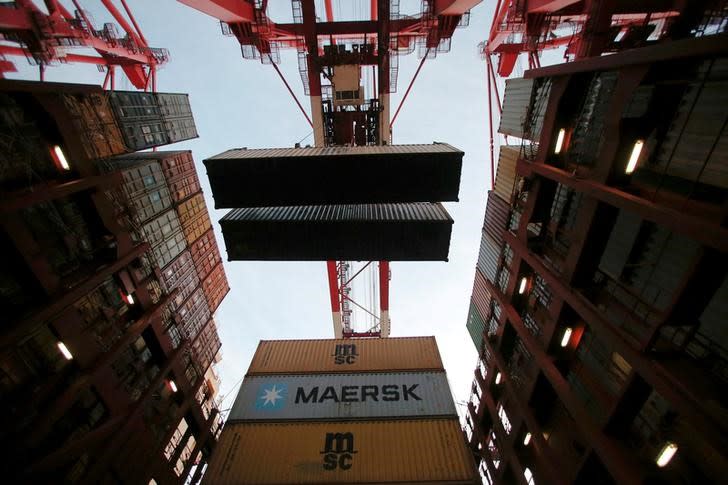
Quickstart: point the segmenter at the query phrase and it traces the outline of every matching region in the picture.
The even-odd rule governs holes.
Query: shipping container
[[[485,323],[476,305],[471,298],[471,302],[467,319],[466,327],[473,342],[477,350],[480,351],[485,330]]]
[[[512,79],[507,79],[505,88],[499,127],[497,132],[507,135],[523,138],[523,126],[526,120],[532,97],[534,83],[535,79],[516,78]]]
[[[80,135],[88,159],[103,159],[128,151],[123,140],[122,134],[116,120],[111,106],[104,93],[87,93],[85,94],[61,94],[60,99],[76,132]]]
[[[174,318],[181,328],[184,336],[190,339],[194,339],[211,318],[211,314],[202,288],[198,287],[178,308],[174,314]]]
[[[142,224],[161,213],[171,206],[171,199],[160,164],[154,160],[144,161],[115,159],[110,162],[110,168],[121,170],[123,178],[123,188],[128,200],[132,205],[137,223]]]
[[[516,178],[516,167],[520,148],[517,146],[501,146],[497,166],[494,190],[499,197],[504,201],[510,204],[515,186]]]
[[[197,137],[193,118],[186,95],[180,95],[161,93],[118,91],[111,91],[109,97],[125,142],[130,151],[141,150]],[[175,103],[169,102],[170,97],[183,101],[181,105],[171,106]],[[161,99],[165,104],[163,110]],[[175,112],[174,117],[169,114]]]
[[[170,306],[173,310],[186,300],[199,285],[199,280],[198,275],[193,263],[189,250],[185,249],[171,262],[161,270],[161,280],[163,288],[167,293],[171,293],[174,289],[178,290],[174,300]]]
[[[484,223],[484,230],[492,239],[497,241],[502,239],[503,232],[507,227],[510,209],[510,205],[494,191],[490,190],[488,194]]]
[[[417,417],[421,418],[441,416],[457,417],[445,372],[410,372],[408,373],[326,374],[249,376],[244,379],[228,417],[228,423],[239,421],[359,420],[385,418]]]
[[[343,339],[303,340],[287,340],[261,341],[253,357],[247,375],[373,372],[414,371],[441,371],[443,368],[436,342],[434,337],[409,337],[401,338],[349,340]]]
[[[424,484],[428,483],[465,484],[477,483],[475,466],[457,419],[378,421],[373,422],[230,424],[226,425],[205,474],[204,483],[209,484],[368,483]]]
[[[178,203],[201,190],[200,182],[196,172],[193,158],[190,151],[178,151],[176,152],[166,152],[167,156],[161,161],[163,170],[169,187],[170,192],[174,201]]]
[[[486,285],[484,276],[480,269],[476,267],[472,296],[472,301],[476,306],[481,317],[486,321],[490,316],[490,308],[492,297]]]
[[[183,201],[177,205],[177,210],[180,221],[189,246],[212,227],[203,194],[200,192],[195,195]]]
[[[184,234],[175,210],[169,209],[142,226],[144,240],[150,244],[155,262],[158,267],[163,268],[181,253],[187,246]]]
[[[696,81],[688,85],[670,127],[658,149],[653,164],[643,166],[662,175],[667,175],[724,189],[728,188],[728,136],[725,136],[725,107],[728,102],[728,80],[718,80],[715,74],[708,74],[707,80]]]
[[[202,285],[208,304],[210,311],[214,313],[230,289],[226,276],[222,262],[219,262],[213,269],[205,279],[203,280]]]
[[[194,339],[192,345],[192,351],[196,359],[200,366],[201,370],[206,371],[214,360],[221,347],[221,343],[214,319],[210,319]]]
[[[233,209],[220,222],[223,232],[229,260],[357,260],[422,261],[426,260],[447,261],[450,238],[453,221],[440,203],[407,203],[403,204],[377,204],[256,208]]]
[[[500,261],[501,243],[495,241],[483,231],[482,235],[477,266],[486,278],[493,284],[497,284],[496,279],[499,261]]]
[[[204,161],[212,189],[216,208],[263,207],[268,206],[442,201],[457,201],[460,181],[463,152],[447,144],[437,143],[429,145],[350,146],[270,149],[232,149]]]
[[[193,261],[196,268],[201,279],[206,279],[212,270],[221,262],[221,258],[214,233],[212,228],[211,228],[191,244],[190,249]]]

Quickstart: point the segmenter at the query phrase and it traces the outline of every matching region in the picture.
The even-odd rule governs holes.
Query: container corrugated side
[[[228,422],[248,421],[355,420],[412,417],[457,417],[445,372],[400,372],[388,373],[327,374],[249,376],[244,379],[228,417]]]
[[[523,125],[526,119],[531,101],[534,83],[534,79],[515,78],[506,80],[500,123],[498,132],[506,135],[510,135],[523,138]]]
[[[467,319],[466,327],[477,350],[480,349],[485,328],[485,324],[482,317],[475,304],[471,298],[471,303]]]
[[[519,155],[520,147],[510,146],[501,146],[496,173],[494,192],[506,202],[510,203],[513,190],[515,185],[516,175],[516,166]]]
[[[477,266],[483,273],[486,278],[494,284],[496,284],[496,277],[501,249],[501,243],[495,241],[483,231],[481,242]]]
[[[490,315],[490,308],[492,297],[486,285],[484,276],[480,269],[476,267],[472,296],[472,301],[476,306],[481,316],[484,320],[488,319]]]
[[[210,484],[366,483],[400,483],[419,484],[434,483],[469,484],[476,483],[476,471],[471,454],[468,450],[457,419],[425,420],[284,424],[277,423],[255,424],[227,424],[208,466],[203,483]]]
[[[393,204],[350,204],[302,206],[266,207],[257,207],[233,209],[223,217],[221,221],[284,221],[289,222],[320,221],[453,221],[441,203],[395,203]]]
[[[219,159],[271,158],[294,157],[348,156],[400,154],[454,153],[463,153],[462,151],[445,143],[434,143],[432,144],[391,145],[346,147],[344,146],[322,147],[288,148],[275,148],[253,149],[239,148],[231,149],[209,158],[210,160]]]
[[[502,239],[502,232],[506,229],[508,221],[510,209],[508,203],[493,191],[489,191],[484,222],[484,229],[487,234],[491,236],[494,240],[498,240]]]
[[[291,340],[261,341],[255,353],[247,375],[276,374],[339,373],[364,372],[384,372],[418,370],[442,370],[443,366],[434,337],[415,337],[411,338],[397,338],[350,340],[342,339],[312,340]]]

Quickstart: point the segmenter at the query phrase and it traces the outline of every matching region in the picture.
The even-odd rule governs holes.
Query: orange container
[[[261,341],[255,353],[247,375],[282,374],[336,373],[369,372],[383,372],[429,370],[429,371],[444,370],[434,337],[407,337],[401,338],[347,340],[328,339],[322,340],[287,340]]]
[[[287,424],[228,424],[224,429],[203,479],[205,484],[256,484],[331,483],[468,484],[479,483],[472,456],[466,447],[457,419],[425,420]]]

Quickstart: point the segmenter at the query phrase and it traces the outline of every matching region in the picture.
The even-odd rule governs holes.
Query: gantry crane
[[[104,88],[114,89],[115,68],[120,67],[133,86],[139,89],[156,91],[156,68],[168,60],[169,55],[166,49],[149,47],[146,40],[125,0],[120,0],[128,19],[124,17],[111,0],[100,0],[105,8],[124,30],[125,35],[119,35],[116,24],[106,23],[99,29],[94,26],[87,12],[81,8],[78,0],[72,0],[75,9],[73,14],[57,0],[44,0],[47,13],[40,8],[31,0],[17,0],[0,4],[0,79],[4,73],[17,71],[15,65],[6,56],[22,56],[39,67],[40,81],[44,80],[45,68],[56,63],[81,63],[97,65],[101,71],[105,71]],[[70,53],[73,48],[93,48],[99,56]]]
[[[411,16],[399,14],[399,0],[370,0],[367,18],[336,20],[332,0],[324,0],[325,20],[318,17],[314,0],[292,0],[292,23],[274,23],[267,14],[268,0],[177,0],[220,20],[223,33],[238,38],[244,58],[257,59],[266,64],[272,64],[313,130],[314,143],[317,147],[379,145],[391,143],[392,126],[425,60],[449,50],[452,36],[457,27],[467,25],[471,8],[482,0],[422,0],[420,12]],[[336,338],[387,337],[390,332],[389,305],[389,261],[365,262],[356,271],[352,261],[327,261],[327,270],[334,330]],[[295,49],[298,54],[298,65],[305,93],[310,99],[310,118],[278,68],[280,49]],[[394,115],[390,118],[390,94],[397,91],[398,57],[416,51],[422,59]],[[377,262],[379,309],[369,308],[355,299],[352,293],[352,282]],[[355,331],[351,322],[352,307],[356,307],[375,319],[375,324],[363,331]],[[362,85],[362,71],[372,69],[371,86]]]

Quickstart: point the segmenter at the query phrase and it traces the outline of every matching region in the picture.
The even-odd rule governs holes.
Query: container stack
[[[285,340],[260,342],[228,418],[215,454],[206,472],[205,483],[432,483],[467,484],[477,483],[474,463],[463,439],[452,397],[434,337],[356,340]]]

